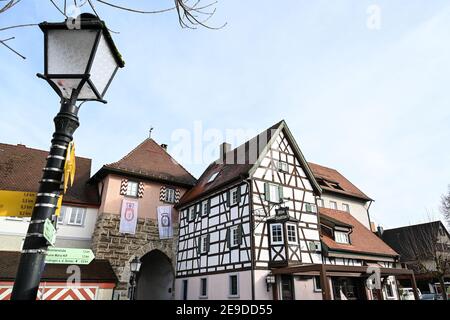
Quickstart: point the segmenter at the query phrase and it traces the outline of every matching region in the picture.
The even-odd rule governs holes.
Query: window
[[[68,208],[66,206],[62,206],[60,211],[60,215],[59,215],[57,220],[58,224],[63,224],[65,220],[66,213]]]
[[[199,253],[202,254],[207,253],[209,250],[209,235],[201,235],[203,236],[199,237]]]
[[[236,274],[229,276],[229,297],[239,297],[239,290],[238,275]]]
[[[283,187],[278,185],[269,183],[265,183],[265,200],[274,203],[280,203],[283,198]]]
[[[213,174],[212,174],[207,182],[208,183],[209,183],[215,180],[215,179],[218,175],[218,172],[217,172]]]
[[[202,204],[203,209],[202,212],[202,216],[205,216],[209,214],[209,205],[208,201],[204,201]]]
[[[309,203],[305,203],[305,211],[308,212],[314,213],[317,212],[316,207],[314,204]]]
[[[187,300],[188,296],[188,280],[183,280],[182,285],[182,300]]]
[[[194,221],[196,216],[195,206],[191,206],[193,207],[189,208],[188,217],[188,221]]]
[[[234,226],[230,228],[229,235],[229,247],[232,248],[240,245],[241,243],[241,230],[240,226]]]
[[[308,247],[310,251],[315,252],[320,252],[321,250],[321,245],[320,241],[309,241],[308,243]]]
[[[342,204],[343,208],[343,211],[345,211],[349,213],[350,213],[350,208],[348,204],[344,203]]]
[[[176,202],[175,201],[175,190],[171,188],[166,188],[166,193],[165,202],[172,203]]]
[[[393,298],[395,297],[394,294],[393,285],[390,280],[388,280],[385,285],[386,296],[389,298]]]
[[[330,208],[333,209],[337,210],[337,203],[334,201],[330,201]]]
[[[314,282],[314,291],[316,292],[320,292],[322,291],[320,279],[320,276],[314,276],[313,280]]]
[[[281,172],[289,172],[288,167],[288,163],[281,161],[279,161],[278,164],[278,170]]]
[[[128,180],[127,189],[126,195],[128,196],[137,197],[138,189],[138,184],[137,182],[129,181]]]
[[[234,188],[236,189],[232,189],[230,193],[230,205],[234,205],[238,203],[239,201],[239,195],[238,188]]]
[[[317,199],[317,203],[319,207],[324,207],[324,200],[322,199]]]
[[[280,223],[275,223],[277,224],[272,224],[270,225],[271,235],[271,244],[276,244],[274,245],[280,244],[284,244],[283,237],[283,231],[282,224]]]
[[[293,244],[298,244],[297,237],[297,226],[294,224],[288,224],[286,225],[287,233],[287,237],[288,243]]]
[[[69,218],[68,224],[70,225],[74,225],[81,226],[84,224],[84,221],[86,209],[84,208],[71,207],[70,209]]]
[[[207,278],[201,278],[200,281],[200,298],[207,298]]]
[[[349,244],[349,238],[348,233],[340,231],[335,231],[335,241],[338,243]]]

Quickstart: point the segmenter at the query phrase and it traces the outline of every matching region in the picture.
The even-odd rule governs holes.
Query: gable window
[[[128,196],[137,197],[138,193],[138,183],[133,181],[128,181],[127,185],[127,189],[126,194]]]
[[[207,298],[208,294],[207,285],[207,278],[201,278],[200,281],[200,298]]]
[[[280,185],[270,183],[266,183],[264,184],[265,190],[265,200],[269,202],[276,203],[280,203],[283,198],[283,187]]]
[[[239,195],[238,188],[237,188],[230,190],[230,204],[231,206],[237,204],[239,201]]]
[[[343,203],[342,205],[343,207],[343,211],[345,211],[349,213],[350,213],[350,209],[349,204]]]
[[[241,230],[240,226],[232,226],[229,230],[229,247],[231,248],[239,246],[241,243]]]
[[[204,201],[203,200],[202,207],[202,216],[205,216],[209,214],[209,205],[208,200]]]
[[[176,202],[175,201],[175,189],[170,188],[166,188],[166,193],[165,202],[172,203]]]
[[[199,252],[200,254],[204,254],[208,252],[209,250],[209,235],[201,235],[203,236],[199,237]]]
[[[333,209],[337,210],[337,203],[334,201],[330,201],[330,208]]]
[[[335,231],[334,233],[335,237],[335,241],[338,243],[347,244],[349,244],[349,237],[348,233],[340,231]]]
[[[314,204],[309,203],[305,203],[305,211],[308,212],[313,213],[317,212],[316,207]]]
[[[84,223],[85,214],[86,210],[87,209],[83,208],[70,207],[70,211],[68,224],[71,225],[82,226]]]
[[[287,239],[289,244],[298,244],[297,235],[297,226],[294,224],[288,224],[286,225],[287,235]]]
[[[283,237],[283,228],[281,223],[274,223],[276,224],[271,224],[270,226],[271,244],[279,245],[280,244],[284,244]]]
[[[278,171],[287,173],[289,171],[288,168],[288,163],[281,161],[279,161],[278,164]]]
[[[188,215],[188,221],[194,221],[196,216],[195,206],[193,206],[189,208]]]
[[[234,275],[229,275],[229,297],[239,297],[239,290],[238,275],[236,274],[232,274]]]

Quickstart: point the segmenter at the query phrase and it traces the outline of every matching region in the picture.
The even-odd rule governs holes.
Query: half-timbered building
[[[348,212],[331,209],[327,213],[322,204],[319,213],[317,201],[322,199],[323,190],[318,180],[324,178],[324,168],[307,162],[285,122],[281,121],[232,151],[229,144],[222,144],[219,159],[211,164],[199,178],[197,184],[184,195],[176,206],[179,211],[179,238],[177,252],[175,289],[177,299],[342,299],[347,296],[340,291],[349,289],[350,285],[342,289],[343,277],[358,278],[359,283],[363,286],[375,266],[380,269],[384,279],[396,282],[387,276],[406,273],[403,269],[396,269],[396,253],[369,231],[364,215],[353,216]],[[329,185],[326,195],[346,199],[352,196],[339,192],[334,193]],[[365,292],[356,298],[374,299],[364,286],[357,288]],[[342,176],[349,183],[340,182],[346,189],[353,185]],[[344,212],[345,216],[333,215],[334,211]],[[351,240],[346,244],[339,243],[346,237]],[[368,198],[360,201],[364,204],[372,199]],[[370,241],[365,247],[364,240]]]

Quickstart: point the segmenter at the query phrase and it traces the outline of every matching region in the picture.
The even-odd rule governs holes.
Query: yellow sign
[[[21,217],[31,217],[32,213],[36,200],[36,193],[32,192],[10,191],[0,190],[0,216]],[[59,217],[62,205],[62,200],[63,196],[61,194],[58,199],[57,206],[55,214]]]
[[[64,167],[64,193],[66,193],[67,188],[70,178],[70,186],[72,186],[74,181],[76,167],[75,158],[75,146],[73,141],[71,142],[70,142],[67,149],[65,162]]]
[[[34,206],[36,199],[36,193],[31,192],[11,191],[0,191],[0,216],[30,217],[31,217]]]

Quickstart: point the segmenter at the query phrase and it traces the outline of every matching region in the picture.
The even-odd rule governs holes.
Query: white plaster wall
[[[351,200],[347,198],[332,194],[328,193],[327,194],[325,190],[321,197],[323,200],[325,208],[331,208],[330,201],[335,201],[337,204],[337,209],[344,211],[343,203],[349,204],[350,210],[350,214],[356,218],[360,222],[370,230],[370,226],[368,213],[367,209],[368,203],[362,200],[361,201]]]
[[[251,271],[243,271],[234,273],[232,272],[226,273],[214,274],[184,278],[177,278],[175,282],[175,300],[181,300],[183,296],[182,284],[184,279],[188,279],[188,300],[199,300],[203,299],[214,300],[251,300],[252,297]],[[238,274],[239,288],[239,297],[229,297],[229,288],[228,286],[229,280],[228,276],[234,274]],[[208,293],[207,298],[200,298],[200,278],[207,277]]]
[[[272,300],[273,298],[273,291],[271,286],[269,289],[267,292],[266,277],[270,272],[269,270],[255,270],[254,272],[255,286],[255,299],[258,300]]]
[[[321,291],[315,291],[314,288],[314,279],[312,278],[306,278],[294,276],[294,281],[295,299],[298,300],[322,300],[322,295]]]

